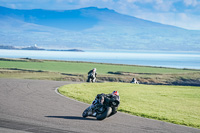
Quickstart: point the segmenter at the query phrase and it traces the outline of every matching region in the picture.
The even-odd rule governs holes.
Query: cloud
[[[196,1],[198,0],[184,0],[185,5],[188,6],[194,6],[194,7],[198,5],[200,5],[200,2]]]
[[[200,21],[200,16],[191,14],[181,13],[172,13],[174,12],[161,13],[157,12],[159,13],[145,12],[141,12],[143,13],[138,13],[138,15],[136,15],[136,17],[152,21],[157,22],[164,24],[171,25],[184,28],[186,29],[195,30],[200,30],[200,26],[199,19]]]
[[[10,7],[14,9],[16,9],[17,6],[14,4],[10,4]]]
[[[154,7],[156,10],[160,11],[164,11],[167,12],[165,11],[175,10],[173,5],[173,1],[169,1],[163,2],[163,0],[157,0],[157,2]]]
[[[171,1],[167,0],[146,0],[142,1],[136,0],[126,0],[127,2],[121,0],[121,3],[117,6],[119,7],[113,9],[118,12],[129,15],[148,20],[164,24],[173,25],[175,26],[193,30],[200,30],[200,15],[199,17],[200,12],[200,8],[199,3],[195,0],[192,1],[187,3],[189,5],[197,6],[197,8],[187,8],[184,4],[182,0],[175,0]],[[176,6],[177,2],[178,4],[178,8]],[[143,5],[148,4],[146,7]],[[179,9],[180,7],[181,9],[180,11]],[[129,4],[126,3],[129,2]]]

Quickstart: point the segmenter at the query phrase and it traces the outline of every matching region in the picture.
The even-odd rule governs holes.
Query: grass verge
[[[114,90],[118,90],[120,93],[121,105],[120,103],[119,111],[128,113],[134,115],[160,120],[177,124],[189,126],[197,128],[200,128],[200,87],[184,86],[170,86],[148,85],[139,85],[127,83],[96,83],[92,84],[86,83],[81,83],[83,84],[67,85],[63,86],[59,88],[59,92],[64,95],[90,104],[94,99],[97,94],[102,93],[110,93]]]

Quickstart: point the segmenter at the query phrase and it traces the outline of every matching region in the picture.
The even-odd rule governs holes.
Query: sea
[[[95,51],[91,50],[87,50],[83,52],[61,51],[53,51],[31,50],[7,50],[1,49],[0,52],[0,58],[21,58],[42,59],[53,60],[74,61],[78,61],[91,62],[104,63],[121,64],[134,65],[153,66],[160,67],[181,68],[196,69],[200,69],[200,52],[171,52],[149,51],[105,51],[97,50]]]

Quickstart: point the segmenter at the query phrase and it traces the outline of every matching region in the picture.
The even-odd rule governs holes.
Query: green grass
[[[32,70],[38,70],[54,72],[72,73],[81,74],[85,74],[91,69],[95,67],[97,68],[98,75],[99,74],[108,74],[108,72],[115,72],[119,71],[137,73],[151,73],[168,74],[187,73],[196,72],[200,72],[200,70],[190,70],[178,69],[166,68],[148,67],[144,66],[118,65],[107,64],[93,63],[73,62],[55,61],[50,61],[34,62],[14,61],[2,61],[1,59],[0,64],[0,68],[14,68]]]
[[[81,83],[83,84],[67,85],[63,86],[59,88],[59,92],[62,94],[70,97],[87,103],[91,103],[94,99],[97,94],[102,93],[110,93],[114,90],[118,90],[120,94],[121,102],[119,109],[120,111],[135,115],[155,119],[165,121],[177,124],[189,126],[197,128],[200,128],[200,87],[182,86],[166,86],[144,85],[138,85],[126,83],[96,83],[92,84],[86,83]]]
[[[131,65],[119,65],[98,63],[80,62],[56,61],[43,60],[25,59],[6,59],[0,58],[0,77],[2,78],[6,77],[7,78],[14,78],[43,79],[54,80],[77,81],[86,81],[87,77],[87,72],[96,66],[98,75],[97,76],[97,81],[100,82],[106,81],[117,82],[131,82],[134,77],[142,84],[165,84],[184,85],[199,86],[200,84],[199,79],[200,81],[200,69],[195,70],[189,69],[162,68],[156,67],[139,66]],[[34,72],[34,77],[32,78],[33,73],[32,70],[38,72]],[[7,72],[5,71],[13,70],[13,72]]]

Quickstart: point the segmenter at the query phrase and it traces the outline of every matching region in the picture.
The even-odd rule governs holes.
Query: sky
[[[106,8],[114,10],[119,13],[124,14],[131,16],[133,16],[147,20],[175,26],[180,27],[187,29],[194,30],[200,30],[200,0],[0,0],[0,6],[2,6],[17,9],[37,9],[60,10],[66,10],[77,9],[87,7],[92,7],[90,6],[101,8]]]

